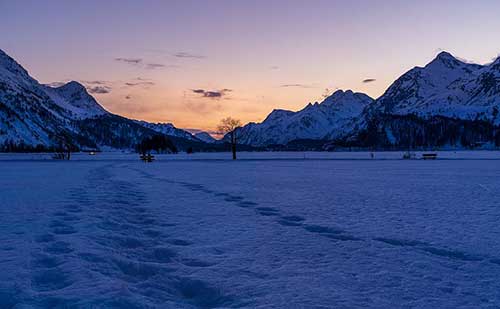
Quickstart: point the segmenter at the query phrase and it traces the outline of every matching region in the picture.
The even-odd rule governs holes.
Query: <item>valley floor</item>
[[[241,154],[250,160],[221,160],[228,154],[202,154],[192,157],[161,156],[149,165],[138,161],[137,155],[98,154],[94,157],[78,155],[71,161],[33,160],[46,157],[34,155],[0,155],[0,308],[88,308],[251,307],[280,308],[348,308],[359,307],[382,308],[499,308],[500,301],[500,164],[498,152],[464,153],[439,154],[448,160],[391,160],[401,154],[375,154],[380,160],[368,160],[368,153],[346,155],[334,154],[338,160],[326,160],[318,154],[303,154],[309,159],[301,160],[302,154]]]

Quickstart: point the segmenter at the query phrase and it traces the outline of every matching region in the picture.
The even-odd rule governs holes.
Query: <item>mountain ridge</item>
[[[350,90],[345,91],[339,90],[326,98],[320,103],[316,102],[307,104],[303,109],[296,112],[278,109],[273,110],[265,119],[262,123],[250,123],[237,130],[238,139],[241,143],[257,146],[264,146],[270,144],[284,144],[296,139],[333,139],[351,132],[353,128],[348,125],[354,122],[355,118],[360,116],[365,106],[374,100],[365,94],[359,93],[355,93]]]
[[[75,81],[71,81],[58,87],[52,87],[40,84],[19,63],[0,49],[0,150],[11,150],[48,149],[58,147],[62,144],[70,144],[74,149],[89,148],[97,149],[101,148],[132,149],[144,138],[156,134],[162,134],[178,138],[182,144],[186,144],[190,141],[202,144],[204,143],[188,132],[177,128],[170,124],[152,124],[145,122],[140,122],[115,115],[105,110],[87,91],[85,86]],[[93,123],[94,129],[85,125],[86,121]]]
[[[291,143],[295,145],[301,140],[324,140],[325,144],[329,143],[362,147],[405,147],[413,143],[411,139],[419,140],[423,147],[422,137],[426,130],[451,130],[447,133],[435,132],[441,137],[436,139],[428,137],[439,147],[448,143],[458,148],[475,144],[489,144],[499,146],[497,128],[500,124],[500,57],[491,63],[483,65],[471,63],[458,59],[448,52],[441,52],[431,61],[422,67],[416,66],[397,78],[380,97],[367,104],[359,114],[351,114],[351,118],[337,127],[332,124],[318,134],[304,134],[305,127],[300,135],[282,127],[283,120],[321,107],[336,106],[335,103],[341,95],[352,91],[337,91],[321,103],[307,104],[303,109],[296,112],[281,110],[274,110],[260,123],[250,123],[239,129],[239,139],[242,143],[262,146],[279,144],[284,145]],[[469,138],[461,138],[456,136],[468,134],[468,129],[471,133]],[[383,133],[373,134],[370,130]],[[401,127],[403,122],[409,128]],[[439,128],[434,127],[436,123],[440,124]],[[325,132],[331,130],[330,135]]]
[[[500,57],[485,65],[474,64],[458,59],[448,52],[442,52],[423,67],[416,66],[396,79],[379,98],[374,99],[365,94],[346,90],[337,90],[321,102],[308,103],[299,111],[275,109],[260,123],[251,122],[237,129],[238,143],[258,147],[267,147],[271,145],[293,145],[299,148],[313,146],[321,150],[343,147],[385,148],[422,147],[470,147],[477,145],[500,147]],[[84,85],[73,80],[56,88],[40,84],[18,63],[0,49],[0,150],[11,149],[34,149],[53,148],[70,140],[74,148],[133,149],[143,138],[156,134],[168,135],[186,147],[212,144],[211,149],[223,149],[205,135],[196,136],[169,123],[154,123],[122,117],[106,111],[87,91]]]
[[[401,115],[416,114],[424,118],[436,115],[465,120],[473,120],[479,118],[498,124],[500,120],[492,114],[494,107],[500,107],[500,74],[494,75],[495,63],[484,65],[472,64],[461,61],[446,52],[442,52],[432,61],[424,67],[417,67],[407,72],[397,79],[386,91],[370,108],[369,112]],[[491,88],[484,88],[485,84]]]

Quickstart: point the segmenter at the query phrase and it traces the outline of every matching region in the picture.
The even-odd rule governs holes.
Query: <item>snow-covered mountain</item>
[[[380,147],[384,148],[401,147],[423,148],[442,147],[456,148],[469,147],[500,147],[500,57],[490,64],[484,65],[473,64],[462,61],[445,52],[441,52],[436,58],[424,67],[415,67],[396,80],[380,98],[366,108],[357,125],[361,129],[349,138],[350,143],[366,147]]]
[[[54,136],[59,132],[66,132],[67,121],[71,118],[71,112],[65,109],[49,97],[46,91],[45,86],[41,85],[29,75],[27,71],[0,49],[0,144],[4,144],[8,143],[13,144],[40,145],[49,145]]]
[[[98,148],[102,147],[123,148],[131,148],[143,138],[158,133],[194,141],[200,142],[189,133],[176,128],[170,124],[153,124],[132,120],[109,113],[89,94],[84,86],[77,82],[73,81],[56,88],[41,84],[29,75],[27,71],[13,59],[0,49],[0,150],[27,149],[45,149],[58,146],[58,144],[71,142],[72,146],[76,148]]]
[[[311,140],[320,140],[329,141],[341,145],[372,147],[378,145],[382,147],[399,147],[411,144],[417,146],[442,146],[459,147],[480,144],[500,144],[500,136],[497,131],[500,124],[500,57],[490,64],[481,65],[464,62],[443,51],[437,57],[424,67],[416,67],[404,74],[393,83],[382,96],[375,101],[363,94],[338,91],[321,103],[310,104],[300,111],[275,110],[261,123],[251,123],[238,130],[239,142],[259,146],[277,144],[285,145],[294,140],[294,145],[302,140],[306,143]]]
[[[169,123],[151,123],[144,121],[137,121],[137,123],[156,132],[167,135],[172,136],[174,136],[184,138],[190,140],[201,141],[198,139],[190,133],[184,130],[176,128],[173,124]]]
[[[216,143],[217,141],[217,139],[213,138],[209,133],[205,132],[199,132],[193,135],[195,136],[195,137],[202,141],[206,143]]]
[[[273,110],[262,123],[250,123],[237,130],[238,143],[255,146],[282,145],[314,141],[322,149],[324,142],[332,145],[374,147],[399,147],[411,145],[418,147],[443,146],[458,147],[485,144],[500,146],[500,57],[490,64],[481,65],[464,62],[443,51],[432,61],[424,67],[416,67],[404,74],[394,82],[380,98],[373,100],[365,94],[339,90],[320,103],[309,104],[301,111]],[[74,148],[131,148],[144,138],[158,133],[172,136],[180,146],[191,147],[194,143],[201,148],[214,141],[209,135],[200,134],[195,136],[168,123],[152,123],[124,118],[107,112],[87,91],[83,85],[73,81],[59,87],[44,86],[30,76],[26,70],[0,49],[0,150],[32,150],[52,148],[70,140]]]
[[[316,139],[333,140],[351,133],[354,128],[352,125],[368,105],[373,102],[373,99],[362,93],[355,93],[350,90],[344,91],[338,90],[322,102],[313,104],[309,103],[304,109],[296,112],[284,110],[275,110],[269,114],[267,118],[261,123],[250,123],[237,130],[238,142],[240,143],[258,146],[273,144],[285,144],[293,140],[302,139]]]
[[[482,65],[467,63],[457,59],[447,52],[441,52],[435,59],[424,67],[416,67],[406,73],[394,82],[382,96],[369,108],[370,112],[397,115],[407,115],[411,114],[426,118],[434,116],[443,116],[455,119],[470,120],[482,119],[493,123],[500,124],[499,110],[500,106],[500,57],[494,62],[488,65]]]
[[[85,87],[79,83],[74,81],[72,81],[59,87],[53,88],[45,85],[45,91],[53,101],[64,109],[71,112],[71,117],[74,119],[84,119],[104,115],[108,113],[87,91]]]

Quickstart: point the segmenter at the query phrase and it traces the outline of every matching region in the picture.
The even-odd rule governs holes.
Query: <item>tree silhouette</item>
[[[69,133],[64,131],[60,131],[55,137],[56,142],[55,151],[56,152],[53,157],[55,159],[66,160],[70,160],[71,156],[71,151],[77,147],[73,144],[73,140]]]
[[[158,153],[162,153],[166,152],[177,153],[177,148],[173,142],[165,135],[157,134],[159,135],[155,135],[148,137],[144,138],[136,147],[137,151],[144,155],[152,151],[156,151]]]
[[[220,134],[229,134],[230,136],[231,147],[232,155],[233,160],[236,160],[236,129],[240,127],[242,125],[241,124],[240,120],[234,119],[230,117],[229,117],[222,119],[218,127],[218,130]]]

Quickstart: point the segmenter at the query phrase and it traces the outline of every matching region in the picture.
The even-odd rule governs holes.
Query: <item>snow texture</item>
[[[441,152],[435,161],[399,160],[401,153],[376,153],[373,161],[368,153],[242,153],[239,161],[224,160],[229,153],[159,156],[153,164],[141,163],[135,154],[101,153],[94,156],[76,154],[73,161],[49,161],[36,154],[0,155],[0,218],[0,308],[7,308],[170,308],[222,307],[279,308],[493,308],[500,306],[500,229],[498,222],[500,207],[499,152]]]
[[[240,143],[258,146],[273,144],[285,144],[290,141],[297,139],[333,139],[344,136],[353,132],[355,128],[352,124],[360,117],[365,107],[374,100],[362,93],[355,93],[349,90],[346,91],[338,90],[322,102],[313,104],[309,103],[305,108],[299,111],[295,112],[284,110],[275,110],[261,123],[251,123],[246,125],[237,131],[238,141]]]
[[[435,59],[424,67],[417,67],[404,74],[390,86],[383,96],[378,99],[369,109],[396,115],[406,115],[411,114],[420,116],[425,118],[437,115],[456,119],[471,120],[479,119],[489,121],[496,124],[500,124],[500,58],[490,64],[482,65],[467,63],[457,59],[447,52],[441,52]]]

